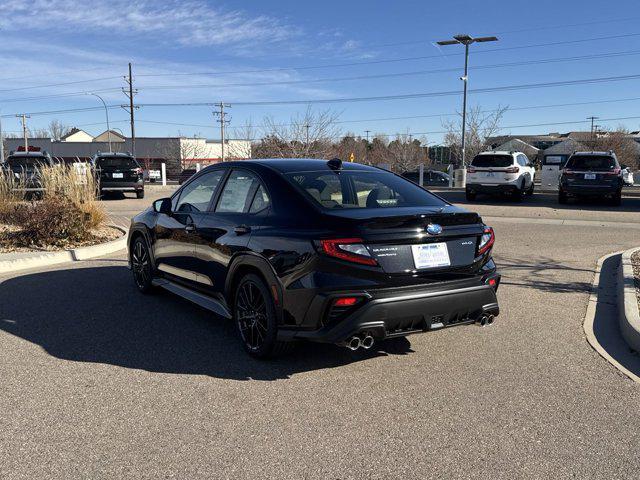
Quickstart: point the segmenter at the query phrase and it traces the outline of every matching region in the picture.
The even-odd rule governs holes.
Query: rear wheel
[[[558,197],[558,202],[561,204],[566,204],[568,200],[566,193],[562,190],[559,190]]]
[[[152,282],[153,272],[149,250],[145,240],[139,235],[132,244],[131,249],[131,264],[134,281],[139,291],[146,294],[151,293],[154,289]]]
[[[274,356],[284,353],[290,349],[293,344],[289,342],[281,342],[277,340],[277,318],[272,297],[264,281],[258,276],[254,274],[247,274],[240,281],[235,289],[234,300],[234,319],[240,339],[245,350],[251,355],[258,358],[265,358]]]
[[[534,183],[533,180],[530,187],[526,192],[527,196],[532,196],[534,193]]]
[[[616,192],[611,199],[611,204],[614,206],[619,206],[621,205],[622,197],[622,192],[620,191]]]
[[[513,195],[514,195],[514,199],[519,202],[523,202],[526,191],[525,193],[525,181],[523,180],[521,184],[520,188],[516,188]]]
[[[466,199],[466,200],[470,201],[474,201],[475,200],[477,195],[476,192],[466,189],[465,193]]]
[[[140,191],[136,191],[136,195],[137,199],[143,199],[144,197],[144,190]]]

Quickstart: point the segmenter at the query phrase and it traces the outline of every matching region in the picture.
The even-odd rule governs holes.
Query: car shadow
[[[460,191],[433,191],[438,195],[451,203],[468,206],[467,208],[472,209],[476,205],[507,206],[530,207],[538,208],[542,207],[551,208],[559,210],[581,210],[604,211],[636,212],[640,211],[640,197],[634,196],[623,196],[622,204],[619,206],[614,206],[601,199],[596,198],[570,199],[568,204],[559,204],[557,198],[557,194],[542,192],[537,192],[532,197],[527,197],[521,202],[515,200],[511,197],[498,195],[493,196],[487,195],[480,195],[473,201],[466,200],[464,192]]]
[[[0,291],[0,330],[41,346],[48,353],[57,358],[71,361],[100,363],[161,373],[200,375],[239,380],[269,380],[286,379],[297,373],[336,367],[388,354],[407,354],[412,352],[409,341],[404,339],[381,343],[368,351],[355,352],[333,345],[302,343],[290,354],[274,359],[263,361],[254,359],[245,353],[236,337],[234,325],[178,297],[162,291],[152,295],[142,295],[135,288],[129,271],[122,260],[122,265],[52,271],[24,275],[2,281]]]

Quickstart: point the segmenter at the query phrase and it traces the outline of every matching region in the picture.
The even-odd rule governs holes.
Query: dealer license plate
[[[595,180],[596,178],[596,174],[594,173],[585,173],[584,176],[585,180]]]
[[[412,252],[416,269],[451,266],[447,245],[446,243],[432,243],[428,244],[412,245]]]
[[[114,178],[118,178],[122,179],[123,177],[123,173],[113,173],[112,176]]]

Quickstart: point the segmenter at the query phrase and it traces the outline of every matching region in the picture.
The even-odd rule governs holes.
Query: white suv
[[[521,152],[497,151],[488,151],[477,154],[467,169],[466,186],[466,198],[471,201],[475,199],[478,193],[493,194],[508,194],[521,201],[525,195],[532,195],[534,190],[534,183],[535,169],[525,154]]]

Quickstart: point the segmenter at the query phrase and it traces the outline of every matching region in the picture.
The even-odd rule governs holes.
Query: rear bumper
[[[513,193],[517,191],[519,187],[515,184],[503,184],[489,185],[481,184],[467,183],[466,190],[471,192],[485,194],[498,194]]]
[[[142,191],[144,188],[144,184],[143,180],[138,182],[100,182],[100,191]]]
[[[301,339],[327,343],[341,343],[355,335],[366,333],[378,340],[417,333],[421,333],[448,327],[474,323],[479,321],[483,315],[490,314],[497,317],[499,310],[495,288],[487,284],[455,289],[435,291],[415,290],[393,294],[367,294],[362,304],[344,318],[313,331],[290,330],[284,329],[279,330],[279,338],[284,340]],[[500,275],[494,274],[490,278],[495,279],[498,285],[500,279]]]
[[[621,189],[623,185],[579,185],[563,184],[560,188],[565,193],[572,196],[604,196],[617,194]]]

